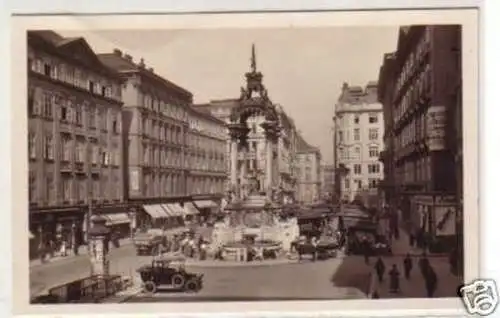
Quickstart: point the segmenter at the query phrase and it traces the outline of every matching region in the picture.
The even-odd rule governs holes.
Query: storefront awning
[[[177,203],[171,203],[169,204],[165,204],[162,206],[166,206],[169,212],[170,216],[179,217],[177,216],[182,216],[184,215],[184,211],[182,207]]]
[[[104,216],[107,220],[106,225],[114,225],[130,223],[131,221],[129,217],[126,213],[116,213],[112,214],[105,214]]]
[[[205,208],[217,208],[218,206],[214,201],[210,200],[198,200],[194,201],[194,203],[197,207],[202,209]]]
[[[198,209],[194,206],[194,204],[190,202],[186,202],[185,204],[184,202],[184,210],[187,216],[188,215],[196,215],[200,213]]]
[[[168,217],[167,213],[162,209],[160,205],[144,205],[143,207],[146,212],[153,218],[164,218]]]

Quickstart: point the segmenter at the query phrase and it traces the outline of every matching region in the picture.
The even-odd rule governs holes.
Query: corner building
[[[296,148],[297,148],[295,169],[296,169],[295,175],[297,176],[297,201],[303,204],[312,204],[319,201],[321,189],[321,154],[319,148],[313,146],[306,142],[304,138],[299,134],[297,134],[297,143]]]
[[[381,159],[392,167],[386,173],[385,193],[390,199],[390,208],[398,214],[411,232],[419,237],[424,238],[430,251],[442,251],[456,246],[456,213],[462,209],[461,202],[463,195],[459,192],[461,181],[461,168],[460,155],[462,130],[460,121],[462,109],[461,92],[461,27],[453,25],[400,27],[396,52],[385,56],[380,75],[381,94],[379,98],[384,104],[384,113],[388,116],[385,131],[391,150],[382,154]]]
[[[384,119],[382,115],[382,106],[377,99],[377,92],[378,88],[376,82],[369,82],[365,88],[358,86],[350,86],[346,83],[343,84],[342,91],[335,107],[334,125],[335,137],[335,160],[337,167],[343,165],[347,170],[347,174],[339,179],[342,200],[350,202],[357,200],[368,206],[378,205],[378,186],[383,177],[383,168],[379,160],[379,154],[383,148],[383,135]]]
[[[84,38],[65,38],[52,31],[29,31],[27,35],[28,41],[28,86],[27,99],[28,131],[29,191],[30,254],[33,258],[41,245],[46,246],[50,240],[57,244],[64,240],[69,243],[79,245],[85,243],[85,234],[88,227],[89,207],[95,206],[99,213],[109,213],[108,224],[125,225],[121,232],[128,232],[130,220],[125,210],[123,182],[122,147],[121,81],[119,75],[101,63]]]

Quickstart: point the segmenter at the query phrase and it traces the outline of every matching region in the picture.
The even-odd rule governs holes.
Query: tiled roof
[[[350,86],[345,82],[341,94],[338,100],[339,103],[354,104],[360,104],[367,103],[369,104],[377,102],[377,89],[378,83],[375,81],[369,81],[364,89],[360,86]]]
[[[115,70],[119,72],[127,73],[128,72],[135,72],[139,73],[143,76],[150,78],[159,82],[167,87],[185,95],[192,97],[192,93],[159,75],[154,73],[151,69],[148,69],[144,66],[139,65],[133,62],[131,57],[127,58],[127,55],[123,55],[120,53],[105,53],[103,54],[99,54],[98,57],[102,63]]]

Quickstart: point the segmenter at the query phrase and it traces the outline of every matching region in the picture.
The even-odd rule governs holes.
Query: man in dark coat
[[[393,264],[392,268],[389,273],[390,279],[390,292],[394,293],[398,293],[400,291],[399,280],[399,276],[400,274],[397,268],[396,264]]]
[[[385,267],[384,263],[380,257],[379,257],[375,265],[375,269],[380,283],[381,282],[383,281],[383,276],[385,272]]]
[[[405,258],[403,262],[404,268],[405,277],[408,281],[410,279],[411,269],[412,271],[413,264],[412,260],[409,254],[410,253],[408,253]]]
[[[426,287],[427,295],[428,299],[433,297],[437,287],[438,279],[436,274],[433,268],[429,265],[426,271],[425,285]]]

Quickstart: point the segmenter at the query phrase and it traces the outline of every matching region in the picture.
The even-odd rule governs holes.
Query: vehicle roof
[[[161,255],[163,256],[159,256],[154,259],[155,262],[182,262],[186,261],[186,257],[185,257],[181,255]]]

